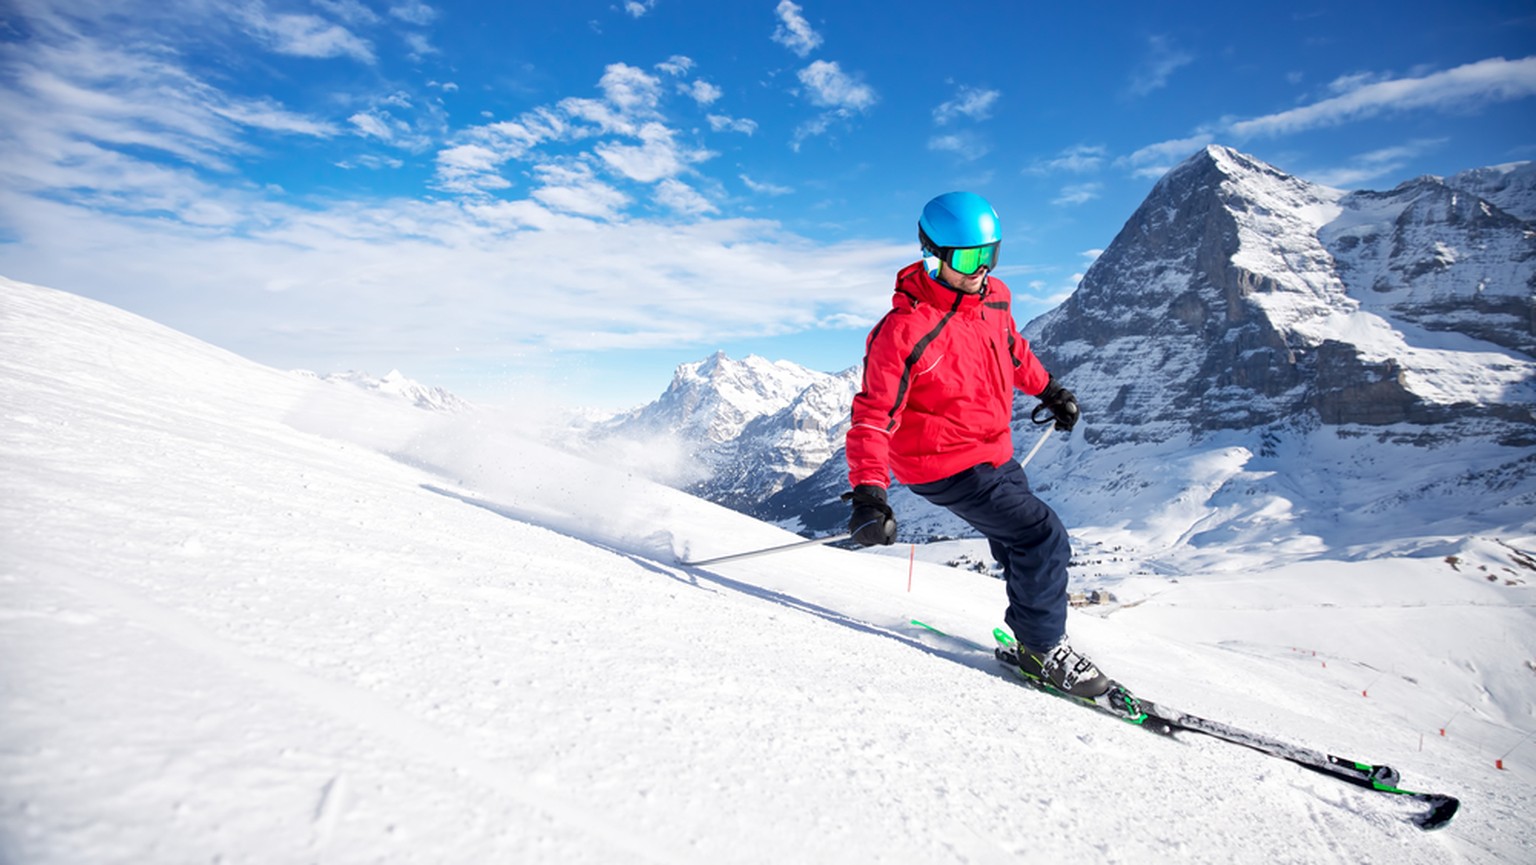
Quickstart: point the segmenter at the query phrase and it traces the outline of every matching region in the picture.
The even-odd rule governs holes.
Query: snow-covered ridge
[[[1536,162],[1527,161],[1480,168],[1458,173],[1446,179],[1447,186],[1475,194],[1510,214],[1528,223],[1536,223]]]
[[[407,377],[397,370],[392,370],[381,379],[364,372],[350,370],[345,372],[333,373],[322,376],[327,381],[344,382],[363,390],[406,401],[419,408],[437,411],[461,411],[471,407],[469,402],[440,387],[425,385]]]

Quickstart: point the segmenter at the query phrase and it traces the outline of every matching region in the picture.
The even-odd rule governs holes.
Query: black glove
[[[1060,384],[1052,375],[1045,388],[1039,395],[1041,406],[1050,411],[1055,420],[1055,428],[1060,431],[1071,431],[1078,421],[1080,412],[1075,395]]]
[[[897,530],[892,510],[887,503],[886,489],[873,485],[858,485],[853,491],[845,493],[840,497],[845,501],[852,501],[853,508],[849,524],[849,529],[854,540],[864,546],[893,544]]]

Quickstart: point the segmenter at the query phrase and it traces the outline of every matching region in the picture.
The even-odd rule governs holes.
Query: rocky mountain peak
[[[1164,440],[1171,435],[1199,437],[1217,430],[1263,427],[1307,417],[1324,424],[1430,424],[1467,418],[1505,400],[1483,384],[1489,363],[1465,352],[1514,350],[1497,387],[1530,388],[1531,300],[1536,271],[1536,240],[1521,222],[1475,195],[1453,189],[1437,178],[1419,178],[1389,193],[1345,193],[1307,182],[1229,148],[1204,148],[1161,179],[1067,302],[1026,329],[1049,368],[1076,389],[1086,412],[1098,414],[1090,437],[1103,443]],[[1452,347],[1425,331],[1456,333],[1479,343]]]

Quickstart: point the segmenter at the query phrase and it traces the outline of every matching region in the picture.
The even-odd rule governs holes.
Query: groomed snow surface
[[[675,563],[796,540],[741,515],[536,443],[523,411],[434,413],[345,383],[262,367],[118,310],[60,292],[0,280],[0,863],[471,863],[1536,862],[1536,830],[1536,717],[1535,572],[1514,562],[1531,537],[1468,537],[1420,558],[1278,560],[1271,565],[1127,577],[1118,609],[1071,617],[1073,641],[1113,674],[1158,701],[1329,752],[1397,767],[1405,788],[1458,795],[1464,808],[1449,829],[1426,834],[1406,822],[1415,803],[1352,787],[1211,739],[1168,740],[1016,686],[986,653],[911,626],[914,617],[981,644],[1000,619],[1004,589],[994,578],[941,564],[976,541],[864,553],[815,548],[694,570]]]

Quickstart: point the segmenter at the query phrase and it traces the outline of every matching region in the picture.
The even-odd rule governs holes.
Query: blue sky
[[[0,275],[102,299],[275,367],[402,373],[493,404],[546,396],[603,409],[634,406],[660,395],[676,365],[724,348],[834,371],[858,363],[866,330],[887,306],[894,271],[917,256],[914,221],[927,198],[957,188],[987,195],[1004,222],[1000,274],[1014,290],[1020,324],[1064,299],[1164,171],[1209,143],[1230,145],[1307,179],[1344,188],[1386,189],[1415,176],[1536,158],[1536,9],[1527,2],[1183,3],[947,3],[894,0],[662,0],[481,3],[404,0],[7,0],[0,20]]]

